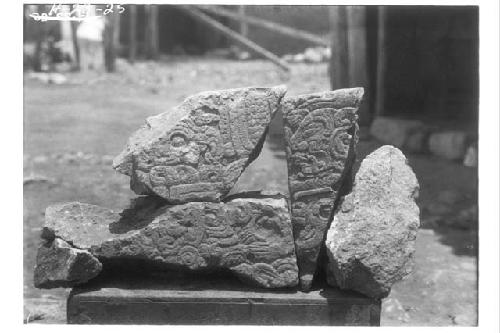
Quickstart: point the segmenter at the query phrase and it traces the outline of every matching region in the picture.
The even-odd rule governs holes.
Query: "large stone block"
[[[466,151],[468,141],[468,137],[466,132],[461,131],[446,131],[442,132],[437,132],[432,134],[429,138],[429,149],[433,154],[447,159],[454,160],[463,159]]]
[[[326,244],[329,260],[327,272],[328,283],[343,289],[352,289],[374,298],[382,298],[388,295],[393,284],[411,272],[417,231],[419,226],[419,209],[415,202],[418,195],[419,186],[415,175],[400,150],[391,146],[384,146],[369,155],[363,160],[355,178],[352,192],[344,198],[328,232]]]
[[[291,212],[301,287],[307,291],[310,287],[316,270],[318,254],[323,243],[335,202],[342,184],[349,174],[355,155],[355,146],[357,142],[357,111],[363,95],[363,88],[353,88],[299,96],[285,99],[283,105],[285,138],[288,169],[288,181],[291,200]]]
[[[49,207],[46,212],[46,223],[42,236],[50,241],[59,238],[69,242],[74,246],[88,251],[106,265],[106,261],[123,261],[125,266],[128,260],[140,260],[155,267],[196,271],[228,270],[249,283],[268,288],[292,287],[298,284],[298,275],[290,217],[286,200],[277,196],[264,196],[260,198],[236,198],[226,203],[194,202],[182,205],[156,207],[159,203],[158,199],[144,198],[137,201],[135,205],[119,214],[100,207],[79,203],[67,203]]]
[[[39,247],[36,260],[37,263],[34,272],[34,285],[38,288],[46,288],[69,287],[86,282],[95,277],[101,272],[102,264],[88,251],[75,248],[63,240],[56,238],[49,242],[45,242]]]
[[[370,134],[376,139],[383,143],[393,145],[407,152],[417,153],[424,152],[427,147],[426,145],[430,130],[424,123],[418,120],[413,120],[393,118],[391,117],[379,116],[373,120],[370,129]]]
[[[245,88],[206,92],[191,96],[173,110],[148,118],[145,125],[132,135],[125,150],[114,159],[113,166],[116,170],[130,176],[132,190],[139,194],[155,194],[175,204],[193,201],[207,201],[218,202],[229,192],[246,166],[257,157],[264,141],[268,126],[279,106],[280,102],[286,91],[285,85],[272,88]]]

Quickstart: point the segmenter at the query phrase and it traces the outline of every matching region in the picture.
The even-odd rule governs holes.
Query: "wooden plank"
[[[180,6],[178,7],[194,18],[204,23],[214,29],[218,31],[230,39],[236,42],[245,47],[249,50],[269,60],[280,67],[283,70],[288,72],[290,69],[286,62],[282,60],[277,56],[236,32],[228,28],[219,22],[205,14],[201,11],[197,9],[192,6]]]
[[[231,280],[202,279],[198,277],[179,281],[169,278],[151,280],[143,277],[136,282],[123,282],[122,278],[119,283],[97,283],[74,289],[68,298],[67,309],[67,322],[73,324],[175,324],[183,325],[202,324],[209,325],[218,324],[247,325],[353,325],[376,326],[380,324],[380,300],[374,300],[353,292],[348,292],[329,287],[320,287],[308,293],[294,290],[277,290],[253,289]]]
[[[130,19],[129,24],[128,38],[129,42],[128,57],[129,60],[132,64],[134,62],[136,58],[137,48],[137,5],[129,5],[129,15]]]
[[[376,81],[375,112],[375,116],[379,116],[384,115],[385,105],[385,83],[386,61],[386,32],[387,8],[384,6],[380,6],[376,9],[378,10],[377,17],[377,54],[376,77]]]
[[[305,40],[318,45],[325,46],[329,46],[329,42],[321,37],[311,33],[298,29],[290,27],[263,19],[238,13],[216,6],[199,5],[197,7],[207,12],[218,15],[230,18],[231,19],[257,26],[295,38]]]

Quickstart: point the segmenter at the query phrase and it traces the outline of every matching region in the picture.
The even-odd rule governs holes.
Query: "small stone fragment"
[[[386,297],[394,283],[411,272],[416,236],[419,225],[419,209],[415,202],[419,187],[416,177],[400,150],[391,146],[383,146],[366,157],[362,162],[359,170],[356,174],[352,192],[344,198],[328,232],[326,244],[329,261],[327,269],[328,283],[343,289],[351,289],[377,299]]]
[[[120,260],[139,259],[167,269],[186,269],[196,271],[202,271],[218,269],[229,270],[242,279],[259,286],[268,288],[291,287],[298,285],[298,270],[296,261],[290,217],[286,201],[283,197],[270,196],[258,198],[236,198],[226,203],[194,202],[181,205],[157,207],[158,202],[151,202],[148,197],[119,214],[97,206],[79,203],[68,203],[49,207],[46,212],[46,223],[42,237],[49,238],[58,237],[87,250],[103,262],[107,260]]]
[[[467,167],[477,167],[478,165],[478,152],[477,143],[474,144],[469,146],[466,151],[463,162],[463,165]]]
[[[101,271],[102,265],[97,258],[96,258],[86,250],[76,249],[66,242],[56,237],[53,241],[48,241],[40,246],[38,250],[36,262],[37,262],[34,272],[34,283],[36,288],[46,288],[69,287],[84,283],[98,275]]]
[[[447,131],[443,132],[439,132],[431,134],[429,138],[429,149],[434,155],[442,157],[447,159],[454,160],[463,159],[466,151],[468,138],[467,133],[460,131]]]
[[[118,171],[131,177],[131,189],[139,194],[155,194],[175,204],[197,201],[206,201],[219,202],[231,189],[246,166],[258,156],[266,135],[268,126],[278,108],[286,90],[283,85],[272,88],[246,88],[204,92],[190,97],[172,111],[148,118],[145,125],[132,135],[125,150],[114,160],[113,167]]]
[[[283,104],[284,126],[288,171],[288,182],[290,195],[292,220],[297,258],[299,268],[301,288],[305,290],[309,290],[316,270],[318,255],[330,221],[335,201],[344,180],[348,177],[355,155],[355,146],[357,142],[357,111],[363,95],[363,88],[353,88],[299,96],[285,99]]]

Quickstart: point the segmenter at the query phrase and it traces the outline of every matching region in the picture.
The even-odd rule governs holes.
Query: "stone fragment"
[[[401,119],[383,116],[379,116],[373,120],[370,129],[370,133],[374,138],[383,143],[393,145],[402,149],[407,152],[418,153],[425,151],[426,147],[426,142],[429,134],[429,130],[422,121],[416,120]]]
[[[357,112],[364,92],[362,88],[353,88],[299,96],[285,99],[283,104],[285,140],[288,169],[288,182],[290,195],[292,220],[297,258],[299,268],[301,288],[305,290],[309,290],[316,270],[318,254],[323,243],[336,199],[344,179],[348,175],[355,156],[355,145],[357,141]]]
[[[429,150],[435,155],[448,159],[452,160],[463,159],[467,146],[467,142],[468,138],[466,133],[462,131],[446,131],[444,132],[439,132],[431,134],[429,138]]]
[[[63,239],[82,249],[86,249],[105,264],[107,260],[123,260],[124,264],[129,260],[139,259],[157,267],[169,269],[182,269],[194,271],[229,270],[243,280],[259,286],[269,288],[292,287],[298,284],[298,275],[290,217],[286,201],[283,197],[271,196],[263,196],[259,198],[235,198],[226,203],[196,202],[180,205],[156,207],[157,202],[150,202],[149,198],[145,199],[119,214],[97,206],[79,203],[67,203],[49,207],[46,212],[46,222],[42,236],[49,239],[56,237]]]
[[[98,259],[87,251],[75,248],[66,242],[58,238],[46,242],[39,247],[36,260],[37,263],[34,272],[34,285],[38,288],[46,288],[71,287],[75,285],[84,283],[95,277],[101,272],[102,266]]]
[[[477,167],[478,165],[478,153],[477,142],[476,144],[470,145],[467,149],[464,157],[463,164],[464,166],[469,167]]]
[[[268,126],[278,108],[286,90],[285,85],[271,88],[245,88],[205,92],[189,97],[175,109],[147,119],[146,124],[132,135],[125,150],[114,159],[113,167],[118,171],[131,177],[131,189],[139,194],[155,194],[175,204],[197,201],[207,201],[218,202],[229,192],[246,166],[258,156],[266,135]]]
[[[400,150],[391,146],[383,146],[364,158],[355,177],[352,192],[344,198],[328,232],[326,243],[328,257],[327,278],[329,284],[345,289],[351,289],[377,299],[386,297],[394,283],[410,273],[415,249],[415,242],[419,223],[419,209],[415,202],[419,187],[416,177]]]

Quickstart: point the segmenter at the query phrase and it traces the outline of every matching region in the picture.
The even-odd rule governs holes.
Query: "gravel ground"
[[[24,321],[36,323],[65,323],[65,301],[68,291],[63,289],[38,290],[33,287],[33,269],[45,207],[56,202],[75,200],[105,206],[116,210],[123,208],[134,195],[129,189],[127,178],[111,169],[111,160],[123,147],[129,135],[143,123],[145,117],[160,113],[177,104],[189,95],[201,91],[256,85],[287,84],[290,95],[305,93],[329,89],[326,64],[294,64],[290,75],[281,74],[273,65],[263,61],[244,62],[199,59],[181,60],[172,59],[161,63],[139,63],[133,66],[120,61],[118,74],[71,74],[64,85],[50,85],[25,77],[24,94]],[[383,301],[382,325],[398,326],[431,325],[475,325],[477,320],[477,223],[473,214],[460,219],[456,213],[475,206],[477,197],[477,169],[465,168],[459,164],[424,155],[407,155],[421,185],[419,204],[422,210],[422,223],[424,227],[418,234],[415,270],[408,278],[395,285],[389,297]],[[286,192],[286,166],[277,116],[261,155],[243,174],[232,192],[264,188]],[[436,211],[434,204],[444,191],[459,193],[460,200],[447,204],[444,210]],[[360,141],[358,161],[381,144],[370,140]]]

